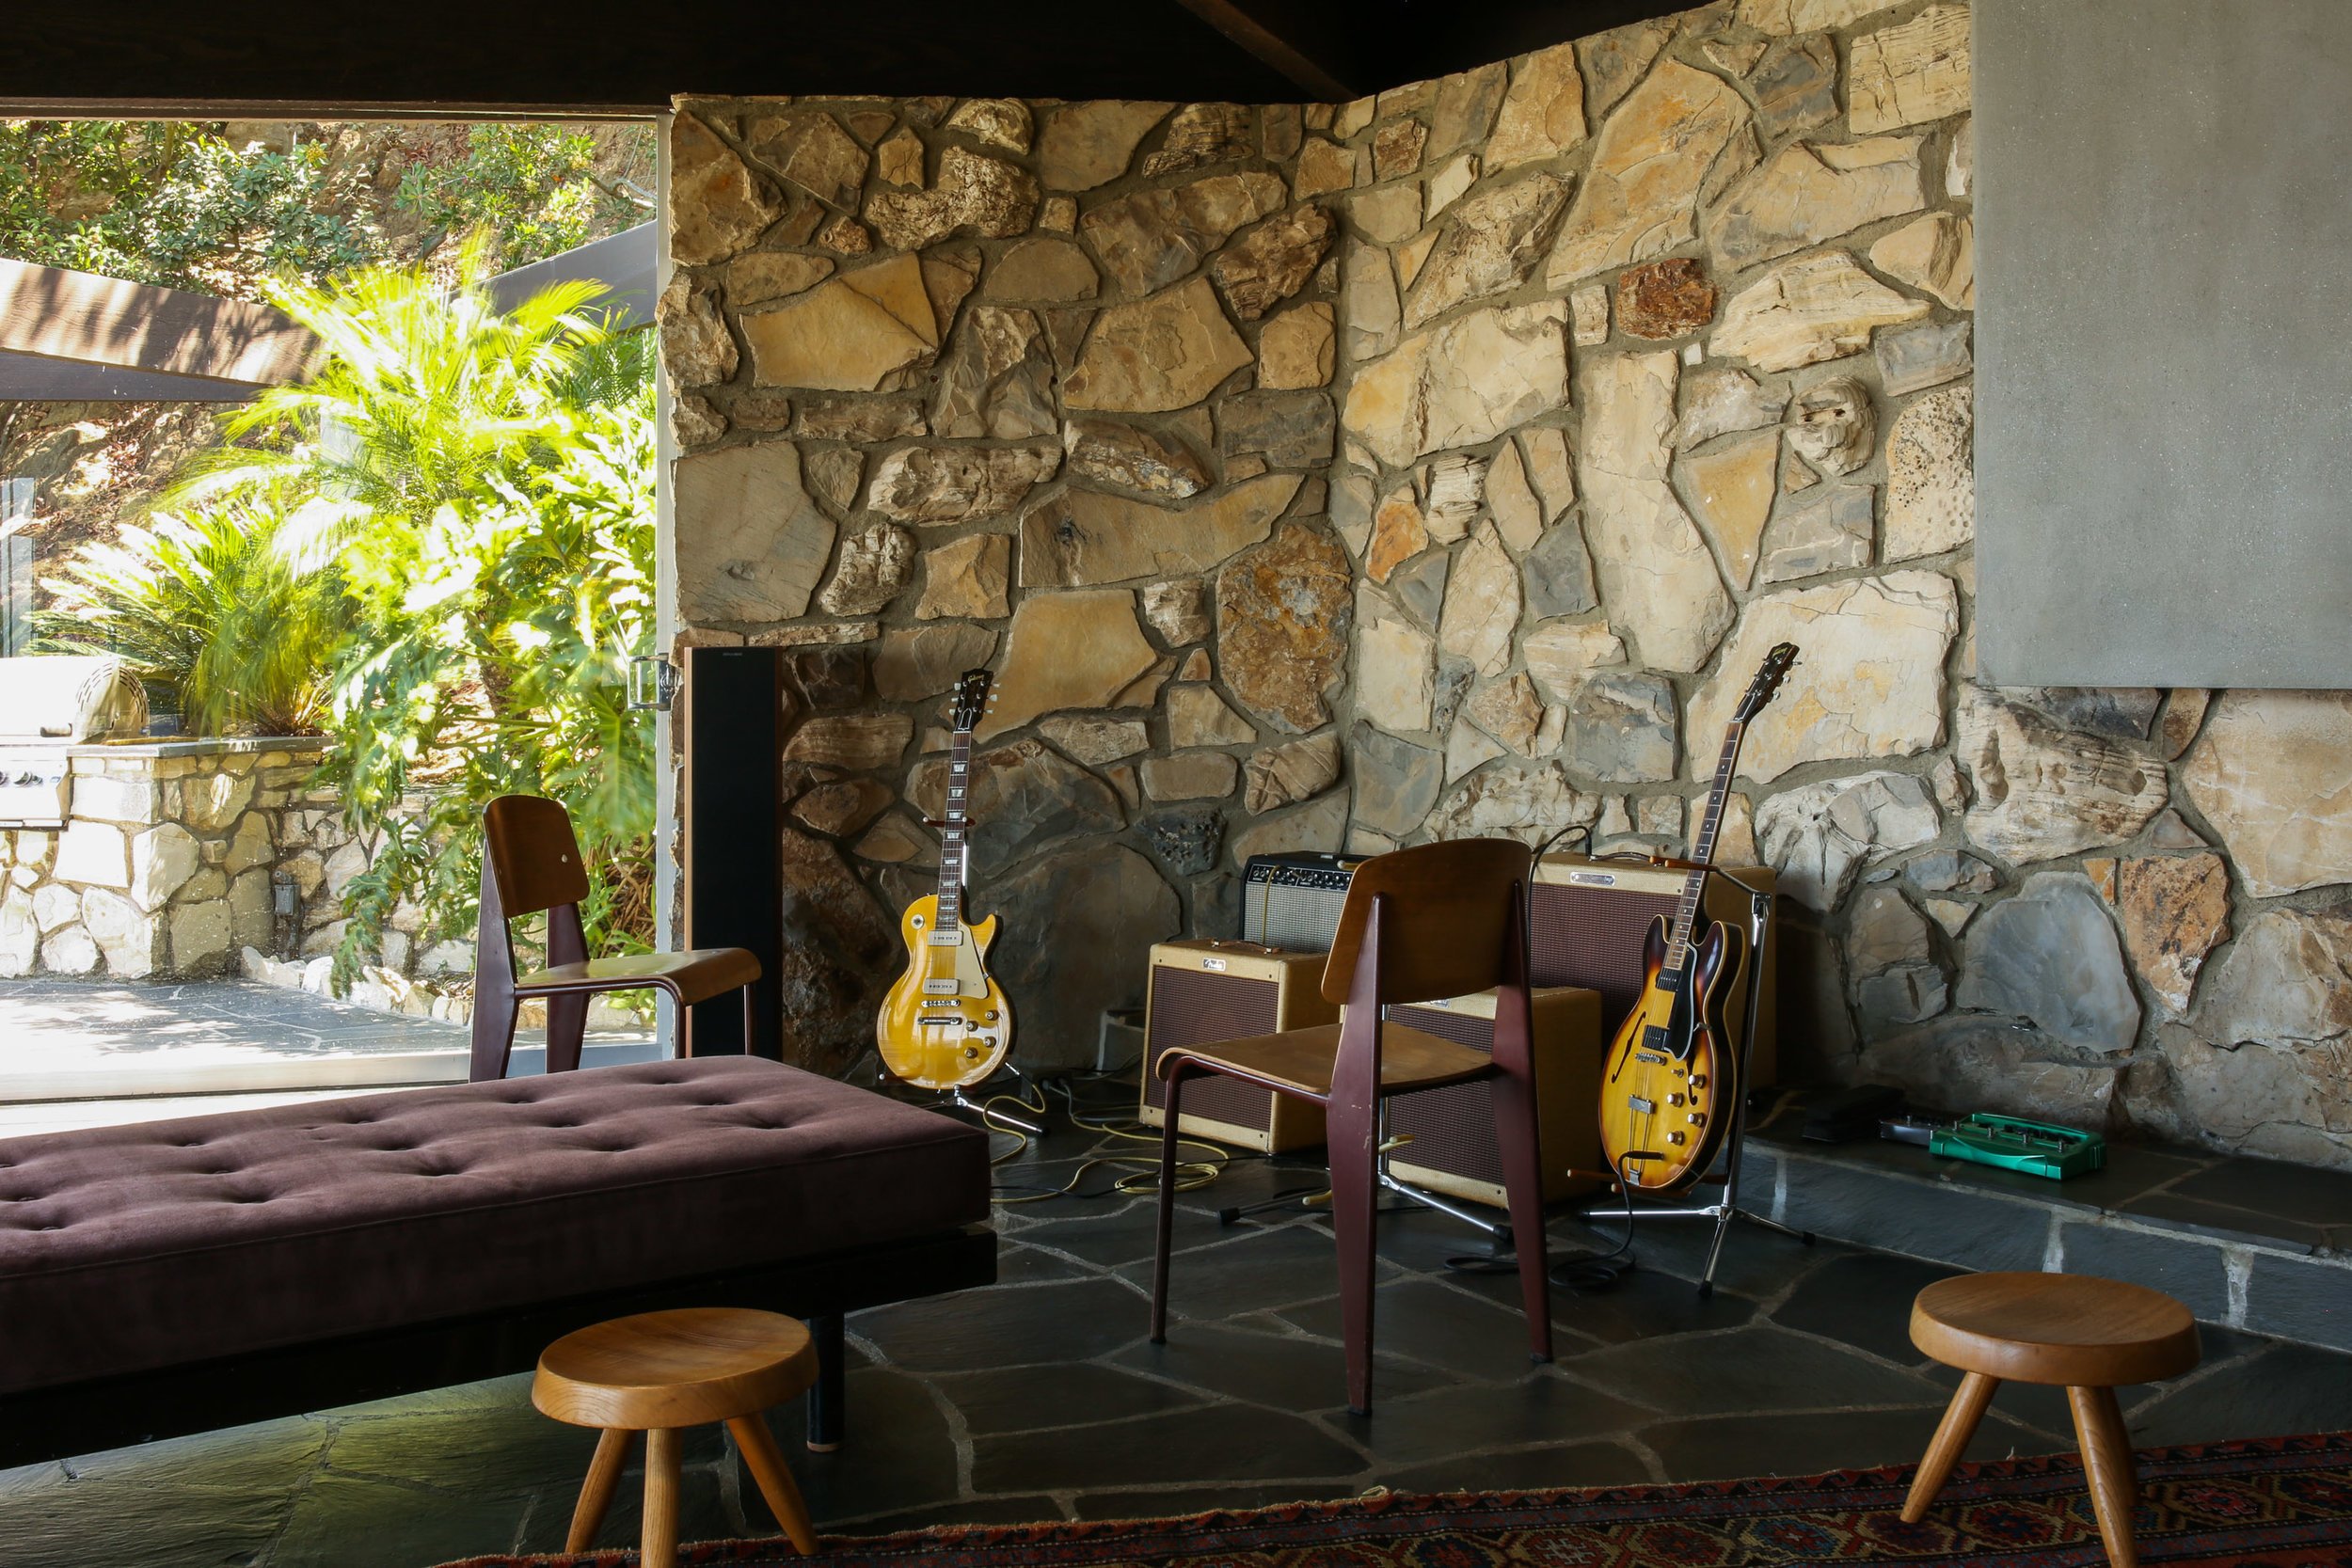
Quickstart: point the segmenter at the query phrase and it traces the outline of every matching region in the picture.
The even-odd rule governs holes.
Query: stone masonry
[[[1723,850],[1782,869],[1783,1063],[1792,1078],[1897,1081],[1923,1098],[2352,1168],[2352,699],[2334,694],[1981,689],[1973,675],[1973,222],[1966,7],[1938,0],[1719,3],[1349,104],[1266,105],[857,99],[681,100],[672,147],[675,273],[660,311],[678,435],[675,610],[682,641],[782,643],[794,668],[791,1006],[803,1061],[837,1071],[859,1056],[897,956],[890,913],[930,884],[944,693],[963,666],[991,664],[1000,691],[978,751],[975,902],[1007,916],[1001,973],[1022,1005],[1022,1056],[1045,1068],[1086,1062],[1102,1006],[1137,1000],[1149,942],[1233,928],[1236,867],[1248,853],[1589,827],[1600,850],[1679,847],[1694,826],[1728,709],[1772,642],[1797,641],[1803,661],[1752,732]]]

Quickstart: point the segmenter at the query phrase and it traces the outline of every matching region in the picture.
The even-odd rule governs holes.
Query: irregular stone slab
[[[1449,791],[1425,823],[1431,839],[1443,840],[1499,835],[1517,838],[1534,847],[1567,826],[1592,824],[1599,815],[1600,800],[1581,794],[1570,782],[1564,764],[1557,761],[1538,764],[1500,764],[1474,773]]]
[[[1158,657],[1136,623],[1134,595],[1122,589],[1027,594],[1019,605],[1008,633],[1004,665],[993,686],[993,706],[977,732],[983,737],[1019,727],[1048,712],[1119,707],[1120,693],[1155,665]]]
[[[1700,187],[1718,158],[1749,123],[1746,102],[1722,79],[1672,59],[1661,64],[1610,115],[1596,142],[1589,168],[1547,268],[1549,286],[1558,291],[1592,274],[1657,257],[1694,239]]]
[[[1596,346],[1606,342],[1610,335],[1609,286],[1604,283],[1594,283],[1575,289],[1571,294],[1572,340],[1578,347]]]
[[[1735,367],[1714,366],[1696,371],[1684,380],[1685,407],[1669,442],[1677,451],[1700,445],[1724,435],[1778,425],[1788,407],[1791,395],[1785,386],[1767,387]]]
[[[1762,537],[1775,497],[1781,437],[1776,430],[1769,430],[1721,445],[1684,461],[1684,492],[1719,552],[1733,587],[1746,589],[1753,580]]]
[[[2182,779],[2201,813],[2220,835],[2249,893],[2265,897],[2352,880],[2352,693],[2230,690],[2212,704],[2202,732],[2182,767]]]
[[[1807,578],[1870,564],[1874,525],[1874,500],[1870,486],[1831,486],[1819,499],[1788,510],[1772,523],[1764,540],[1761,580],[1767,584]]]
[[[1252,156],[1257,150],[1253,112],[1248,106],[1231,103],[1205,103],[1186,105],[1171,119],[1159,150],[1145,157],[1141,173],[1150,178],[1208,165],[1235,161]]]
[[[1626,653],[1623,643],[1603,622],[1546,621],[1529,631],[1521,641],[1526,671],[1539,683],[1546,696],[1555,702],[1567,702],[1595,669],[1625,663]]]
[[[1288,198],[1288,190],[1276,175],[1253,173],[1212,176],[1174,188],[1148,189],[1097,207],[1083,215],[1079,227],[1108,272],[1128,294],[1140,297],[1186,275],[1237,230],[1280,208]]]
[[[1883,771],[1798,786],[1766,798],[1755,807],[1755,828],[1759,854],[1779,871],[1779,892],[1822,913],[1836,909],[1857,874],[1902,850],[1933,841],[1941,830],[1940,815],[1923,782],[1914,775]]]
[[[1962,546],[1973,539],[1975,514],[1973,473],[1973,389],[1963,385],[1931,394],[1911,404],[1897,418],[1888,443],[1888,497],[1885,554],[1890,561],[1940,553]]]
[[[911,577],[917,550],[913,533],[886,523],[873,525],[845,540],[834,575],[818,598],[819,607],[828,614],[853,616],[876,613],[898,596]]]
[[[2185,1029],[2167,1029],[2159,1038],[2184,1101],[2196,1123],[2210,1136],[2248,1152],[2352,1167],[2352,920],[2331,911],[2276,910],[2259,915],[2206,976]]]
[[[916,251],[956,235],[967,233],[981,238],[1009,238],[1027,231],[1036,217],[1041,194],[1035,178],[1016,166],[952,145],[942,152],[934,184],[920,192],[881,190],[867,197],[864,214],[886,245],[895,250]]]
[[[925,182],[927,152],[922,141],[912,129],[902,127],[876,148],[877,177],[884,183],[904,188],[920,188]]]
[[[1327,387],[1333,374],[1336,330],[1332,306],[1327,302],[1314,302],[1288,310],[1267,322],[1259,337],[1259,385],[1268,390]]]
[[[1055,475],[1062,458],[1058,446],[1004,448],[905,448],[886,453],[877,465],[866,497],[867,507],[896,520],[930,526],[959,523],[1002,514],[1017,505],[1036,484]]]
[[[1356,638],[1353,694],[1358,714],[1385,729],[1401,734],[1429,731],[1433,719],[1435,641],[1428,632],[1397,609],[1395,603],[1373,588],[1362,587],[1356,595]]]
[[[871,159],[830,113],[811,108],[796,108],[753,119],[746,130],[746,146],[751,154],[786,180],[834,207],[854,210]]]
[[[836,264],[829,259],[790,252],[755,252],[738,256],[726,270],[726,293],[730,302],[739,308],[770,301],[803,292],[832,274]]]
[[[1383,500],[1374,515],[1371,538],[1363,557],[1366,575],[1375,582],[1386,583],[1398,566],[1419,555],[1430,543],[1430,534],[1410,483],[1401,485]]]
[[[1216,747],[1255,741],[1257,736],[1255,728],[1225,704],[1209,685],[1186,683],[1170,688],[1168,698],[1169,745],[1182,749]]]
[[[1423,512],[1432,540],[1441,544],[1454,544],[1468,536],[1471,520],[1482,505],[1487,463],[1464,453],[1448,453],[1432,462],[1427,470],[1427,492]]]
[[[1102,716],[1052,716],[1038,722],[1040,731],[1052,744],[1088,766],[1099,766],[1144,752],[1151,746],[1148,724],[1141,719],[1116,720]]]
[[[1359,164],[1359,151],[1312,135],[1303,142],[1293,174],[1294,198],[1302,200],[1351,187],[1356,182]]]
[[[1773,42],[1747,81],[1756,99],[1757,128],[1768,142],[1818,128],[1836,119],[1839,109],[1836,89],[1839,71],[1835,46],[1826,35],[1816,32]]]
[[[2188,855],[2127,857],[2119,867],[2116,905],[2125,947],[2136,968],[2169,1013],[2178,1016],[2187,1011],[2200,969],[2208,954],[2230,937],[2228,864],[2211,852]]]
[[[1711,322],[1718,295],[1699,261],[1684,257],[1637,266],[1620,275],[1616,286],[1615,318],[1619,326],[1629,334],[1654,341],[1671,340],[1694,333]]]
[[[1709,346],[1714,354],[1746,359],[1767,372],[1788,370],[1857,352],[1867,345],[1872,328],[1915,320],[1928,313],[1928,305],[1906,297],[1872,278],[1844,251],[1831,251],[1778,264],[1732,298]]]
[[[1733,191],[1711,221],[1709,243],[1720,262],[1732,271],[1789,254],[1884,219],[1920,211],[1926,204],[1918,137],[1881,137],[1847,144],[1791,143],[1769,158]]]
[[[671,132],[670,166],[670,244],[673,260],[682,265],[702,265],[723,261],[748,246],[781,214],[781,206],[731,149],[698,117],[682,111],[674,117]]]
[[[914,397],[886,397],[867,398],[837,397],[799,400],[796,434],[813,439],[868,443],[924,435],[926,427],[922,403]],[[738,397],[737,417],[740,421],[743,398]]]
[[[1449,731],[1445,748],[1445,783],[1450,784],[1491,760],[1507,753],[1504,747],[1466,721],[1457,720]],[[1546,750],[1556,750],[1556,744]]]
[[[1544,412],[1566,404],[1568,394],[1563,305],[1555,300],[1529,306],[1477,310],[1404,341],[1393,352],[1358,371],[1350,387],[1343,420],[1344,427],[1392,467],[1407,467],[1426,452],[1481,444]]]
[[[1567,705],[1565,751],[1580,771],[1604,783],[1662,782],[1676,777],[1677,759],[1677,718],[1674,688],[1664,676],[1645,672],[1613,671],[1588,676],[1574,685]]]
[[[1040,236],[1016,245],[988,271],[982,289],[983,297],[992,301],[1064,303],[1094,299],[1101,281],[1094,266],[1078,245],[1054,236]]]
[[[1204,598],[1204,585],[1199,578],[1148,585],[1143,591],[1144,614],[1147,621],[1170,646],[1180,647],[1206,640],[1212,628]]]
[[[863,484],[864,454],[852,449],[837,448],[820,448],[805,451],[803,462],[805,484],[838,512],[845,512],[852,508]]]
[[[1504,442],[1486,472],[1484,489],[1486,500],[1503,542],[1516,554],[1523,554],[1540,541],[1546,519],[1545,508],[1528,483],[1517,444]]]
[[[1427,138],[1427,129],[1420,120],[1407,119],[1393,120],[1382,126],[1375,132],[1372,148],[1375,179],[1382,180],[1397,179],[1412,173],[1422,166]]]
[[[1343,752],[1336,732],[1311,736],[1262,750],[1248,760],[1244,772],[1244,806],[1251,815],[1261,815],[1318,795],[1339,779]]]
[[[2106,1054],[2130,1049],[2137,1036],[2142,1011],[2130,983],[2114,927],[2089,879],[2076,873],[2043,872],[2029,878],[2019,894],[1984,911],[1969,927],[1955,1000],[1961,1007],[2022,1017],[2046,1036],[2065,1044]]]
[[[1542,502],[1547,520],[1556,520],[1577,499],[1572,463],[1565,432],[1556,427],[1546,425],[1520,429],[1518,439],[1529,483]]]
[[[1254,855],[1313,850],[1336,853],[1345,838],[1348,819],[1347,791],[1328,791],[1306,806],[1256,820],[1229,836],[1227,853],[1228,863],[1238,871]]]
[[[2176,760],[2185,752],[2200,732],[2215,693],[2201,689],[2175,689],[2166,697],[2158,736],[2161,750],[2167,760]]]
[[[1153,800],[1220,800],[1232,794],[1238,783],[1239,766],[1234,758],[1221,752],[1196,752],[1175,756],[1148,756],[1140,767],[1144,793]]]
[[[1675,35],[1674,18],[1646,20],[1580,40],[1576,46],[1586,84],[1585,105],[1588,116],[1596,119],[1608,113],[1634,85]]]
[[[1973,259],[1973,220],[1968,216],[1938,213],[1924,217],[1878,240],[1868,252],[1871,264],[1899,281],[1931,293],[1954,309],[1974,310],[1976,302]]]
[[[1971,97],[1970,10],[1960,5],[1931,5],[1908,22],[1855,37],[1850,46],[1848,83],[1850,130],[1861,135],[1968,112]]]
[[[1417,830],[1435,803],[1442,784],[1442,756],[1438,751],[1410,743],[1367,726],[1356,732],[1352,772],[1356,783],[1353,820],[1392,839],[1402,839]]]
[[[664,365],[674,389],[720,384],[731,379],[739,364],[737,347],[720,311],[718,290],[681,274],[667,285],[656,307]]]
[[[675,464],[674,504],[678,600],[680,619],[692,626],[789,620],[805,613],[834,543],[835,526],[818,507],[803,486],[797,450],[787,441],[721,449],[682,457]]]
[[[1195,876],[1214,870],[1217,863],[1217,851],[1224,833],[1224,815],[1214,806],[1196,806],[1158,813],[1140,823],[1147,844],[1174,873],[1184,876]]]
[[[1856,1006],[1864,1039],[1873,1041],[1907,1025],[1923,1022],[1944,1011],[1949,996],[1944,971],[1932,962],[1905,963],[1863,980],[1857,988]]]
[[[1048,344],[1036,316],[1028,310],[977,304],[965,315],[954,346],[943,363],[939,395],[930,420],[933,432],[946,437],[1017,439],[1056,433],[1058,423],[1053,392],[1055,368]]]
[[[1591,357],[1582,369],[1580,399],[1585,410],[1580,469],[1602,594],[1615,628],[1630,635],[1641,660],[1657,669],[1688,673],[1704,665],[1736,614],[1706,543],[1668,484],[1666,436],[1674,421],[1677,358],[1671,352]]]
[[[1329,247],[1337,228],[1326,208],[1309,203],[1282,213],[1249,231],[1216,258],[1210,269],[1236,315],[1245,321],[1255,321],[1305,285]],[[1286,196],[1277,180],[1277,201]]]
[[[1839,29],[1888,7],[1889,0],[1740,0],[1737,15],[1740,24],[1764,33],[1783,35]]]
[[[1279,468],[1318,468],[1329,462],[1336,450],[1335,420],[1330,397],[1321,390],[1249,392],[1227,397],[1216,407],[1220,451],[1228,456],[1255,453]]]
[[[914,733],[914,721],[905,714],[832,715],[809,719],[797,729],[784,751],[784,760],[815,764],[850,770],[866,770],[893,768],[898,763]]]
[[[2142,752],[2052,725],[2039,716],[1968,687],[1958,706],[1956,757],[1972,777],[1975,798],[1965,816],[1970,840],[2016,864],[2053,859],[2130,840],[2165,805],[2169,791],[2164,770]]]
[[[2106,1128],[2119,1074],[2115,1068],[2051,1060],[2061,1047],[2009,1020],[1962,1013],[1871,1044],[1855,1069],[1870,1081],[1900,1085],[1921,1105],[1958,1111],[1979,1109],[2091,1130]]]
[[[1104,100],[1067,104],[1050,112],[1038,141],[1038,168],[1047,189],[1079,192],[1094,189],[1126,171],[1141,140],[1174,106],[1168,103]]]
[[[871,669],[876,694],[890,702],[914,702],[944,693],[952,688],[961,673],[985,664],[994,652],[997,632],[985,626],[953,623],[912,627],[892,627],[884,631]]]
[[[1295,735],[1319,729],[1330,717],[1327,698],[1342,680],[1349,641],[1351,566],[1338,541],[1321,529],[1295,522],[1281,525],[1273,539],[1226,564],[1216,578],[1217,664],[1232,695],[1259,718]]]
[[[1845,950],[1851,971],[1858,975],[1873,975],[1904,964],[1925,962],[1931,955],[1927,922],[1893,884],[1882,883],[1866,887],[1856,897],[1847,928]]]
[[[1487,683],[1474,691],[1462,709],[1464,718],[1520,755],[1532,755],[1544,718],[1544,705],[1532,682],[1525,674],[1515,674],[1502,681]]]
[[[2004,702],[2031,708],[2063,727],[2117,739],[2136,741],[2147,739],[2150,725],[2163,701],[2162,691],[2153,689],[2001,688],[1997,693]]]
[[[1185,499],[1208,487],[1212,478],[1201,459],[1177,440],[1120,421],[1073,417],[1063,433],[1069,472],[1071,476],[1174,500]]]
[[[1009,613],[1010,539],[1002,533],[968,535],[931,549],[925,558],[926,584],[915,611],[918,620],[951,618],[999,619]]]
[[[1487,137],[1508,86],[1508,65],[1499,61],[1475,70],[1448,75],[1438,83],[1436,102],[1431,111],[1430,154],[1436,157]],[[1573,70],[1572,55],[1568,69]]]
[[[1482,675],[1498,675],[1512,660],[1512,639],[1521,612],[1518,573],[1491,522],[1479,530],[1454,567],[1438,631],[1438,644],[1445,653],[1467,661]]]
[[[1396,348],[1402,330],[1402,313],[1390,252],[1376,246],[1350,243],[1343,254],[1341,318],[1343,323],[1346,356],[1350,360],[1364,360]]]
[[[1875,452],[1877,420],[1867,386],[1853,376],[1836,376],[1811,386],[1798,397],[1795,420],[1788,436],[1789,446],[1825,475],[1845,476],[1865,466]]]
[[[896,389],[896,372],[929,361],[941,345],[939,325],[916,257],[901,256],[839,276],[771,309],[743,314],[739,325],[753,354],[755,385],[853,391]]]
[[[1021,578],[1025,587],[1086,586],[1207,571],[1264,538],[1301,483],[1298,475],[1269,474],[1230,489],[1212,499],[1179,511],[1107,493],[1072,489],[1051,498],[1024,515],[1021,527]]]
[[[1028,152],[1032,135],[1032,119],[1028,108],[1018,101],[1007,99],[970,100],[958,106],[946,122],[946,130],[964,133],[980,141],[1016,154]]]
[[[1513,63],[1513,76],[1483,153],[1488,169],[1499,169],[1531,162],[1549,161],[1583,142],[1586,133],[1582,77],[1578,69],[1575,45],[1569,42],[1524,55]]]
[[[1904,877],[1913,885],[1928,892],[1989,892],[2000,885],[1999,874],[1984,863],[1960,850],[1939,850],[1918,857],[1904,866]]]
[[[1022,997],[1020,1060],[1042,1070],[1088,1067],[1104,1010],[1141,1004],[1151,945],[1176,936],[1182,930],[1182,908],[1176,895],[1144,855],[1121,844],[1100,843],[1060,850],[1009,877],[993,890],[992,907],[1006,916],[1006,934],[991,966],[1007,990]],[[1066,939],[1068,930],[1087,930],[1087,942],[1074,945]]]
[[[1202,400],[1232,372],[1251,362],[1251,353],[1227,321],[1208,280],[1200,277],[1142,301],[1109,308],[1099,314],[1077,366],[1064,382],[1064,402],[1070,408],[1120,412],[1163,412],[1189,406]]]
[[[1405,325],[1415,328],[1459,305],[1516,287],[1525,280],[1549,245],[1567,201],[1568,184],[1549,174],[1536,173],[1460,201],[1405,297]]]

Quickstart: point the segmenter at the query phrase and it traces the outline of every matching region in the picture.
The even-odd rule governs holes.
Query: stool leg
[[[727,1420],[727,1424],[759,1489],[792,1544],[803,1555],[815,1555],[817,1543],[804,1501],[762,1415],[755,1413]]]
[[[1966,1372],[1947,1410],[1919,1467],[1900,1513],[1905,1523],[1917,1523],[1923,1518],[1979,1425],[1999,1384],[1999,1380],[1979,1372]]]
[[[676,1429],[654,1429],[646,1433],[645,1484],[640,1568],[675,1568],[679,1505],[681,1432]]]
[[[614,1428],[602,1431],[575,1510],[565,1546],[566,1553],[583,1553],[590,1549],[611,1502],[635,1434],[627,1429]]]
[[[2099,1529],[2112,1568],[2135,1568],[2137,1560],[2133,1528],[2137,1496],[2136,1469],[2132,1450],[2113,1388],[2069,1386],[2068,1392]]]

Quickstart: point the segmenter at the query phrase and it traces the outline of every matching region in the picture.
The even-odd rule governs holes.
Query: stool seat
[[[1915,1302],[1909,1331],[1919,1350],[1943,1364],[2006,1381],[2073,1386],[2118,1386],[2178,1376],[2197,1365],[2200,1350],[2194,1320],[2183,1304],[2146,1287],[2095,1276],[2031,1273],[1990,1273],[1945,1279],[1923,1290]]]

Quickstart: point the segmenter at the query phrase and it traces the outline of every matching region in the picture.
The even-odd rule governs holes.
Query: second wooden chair
[[[1341,1023],[1165,1052],[1152,1066],[1167,1085],[1151,1338],[1164,1343],[1182,1087],[1186,1077],[1206,1072],[1234,1077],[1325,1107],[1340,1270],[1348,1404],[1359,1414],[1370,1410],[1375,1252],[1374,1235],[1381,1100],[1397,1094],[1491,1077],[1495,1123],[1534,1359],[1551,1357],[1547,1259],[1531,1037],[1526,903],[1530,851],[1512,840],[1470,840],[1417,847],[1368,860],[1355,871],[1322,980],[1324,996],[1345,1008]],[[1492,1055],[1382,1019],[1383,1007],[1466,995],[1497,990]]]

